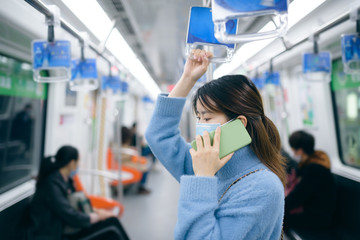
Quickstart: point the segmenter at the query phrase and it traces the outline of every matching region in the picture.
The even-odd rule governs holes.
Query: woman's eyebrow
[[[206,110],[200,112],[198,111],[197,110],[197,114],[205,115],[206,114],[210,114],[213,112]]]

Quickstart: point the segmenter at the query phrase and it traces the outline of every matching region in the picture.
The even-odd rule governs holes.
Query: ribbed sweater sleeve
[[[180,135],[179,125],[183,109],[186,99],[184,98],[169,98],[165,95],[159,95],[152,118],[145,134],[145,137],[152,151],[169,172],[175,177],[177,181],[180,181],[180,177],[185,174],[193,175],[191,156],[189,152],[190,146]]]

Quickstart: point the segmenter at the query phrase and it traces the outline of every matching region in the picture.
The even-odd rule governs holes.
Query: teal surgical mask
[[[79,168],[76,168],[76,169],[70,172],[70,177],[73,178],[78,172]]]
[[[221,125],[220,123],[196,123],[196,135],[203,135],[204,131],[207,131],[209,133],[216,130],[217,127],[220,127],[234,120],[235,118]]]
[[[199,135],[203,136],[204,131],[207,131],[209,133],[215,130],[216,130],[216,128],[221,126],[221,124],[219,123],[196,123],[196,136]]]

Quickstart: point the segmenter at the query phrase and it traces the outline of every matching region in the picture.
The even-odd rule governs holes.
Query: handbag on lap
[[[93,212],[93,209],[90,201],[84,193],[85,192],[78,191],[80,192],[74,192],[68,195],[68,199],[70,203],[70,205],[76,209],[77,210],[83,213],[89,214]],[[80,228],[76,228],[66,225],[64,229],[64,234],[74,234],[80,231],[82,229]]]

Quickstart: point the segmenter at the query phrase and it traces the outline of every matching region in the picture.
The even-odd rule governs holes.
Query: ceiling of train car
[[[110,18],[116,20],[116,26],[148,70],[149,72],[159,84],[173,82],[179,74],[179,70],[183,66],[184,52],[189,7],[195,5],[202,6],[202,0],[181,1],[177,0],[153,0],[149,1],[141,0],[97,0]]]
[[[149,1],[143,0],[96,0],[108,15],[110,19],[117,20],[115,25],[135,52],[154,79],[160,85],[174,83],[180,75],[183,67],[185,56],[185,42],[189,10],[191,6],[203,6],[203,0],[153,0]],[[271,19],[264,17],[257,17],[255,18],[244,18],[239,20],[238,28],[238,32],[257,32]],[[241,47],[239,43],[237,47]]]
[[[185,56],[185,42],[190,6],[202,6],[205,0],[110,0],[96,0],[108,16],[124,38],[159,86],[175,83],[180,76],[183,67]],[[254,18],[245,18],[239,19],[238,32],[257,32],[271,20],[269,17],[256,17]],[[62,0],[42,0],[48,4],[56,4],[64,10],[70,22],[76,22],[71,16],[69,10]],[[82,26],[77,30],[87,29]],[[237,44],[237,48],[241,47],[241,44]],[[108,26],[103,27],[108,28]],[[98,40],[103,41],[103,39]]]

